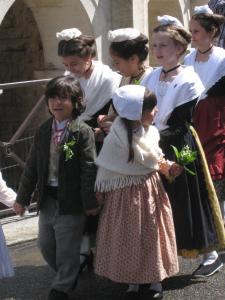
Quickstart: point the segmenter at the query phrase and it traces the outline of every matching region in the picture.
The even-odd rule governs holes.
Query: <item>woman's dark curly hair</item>
[[[113,42],[111,43],[109,48],[112,53],[126,60],[127,60],[133,55],[137,55],[141,63],[145,61],[147,57],[149,52],[148,43],[148,39],[145,35],[141,34],[137,38],[130,40],[123,41],[119,42]]]
[[[205,30],[205,31],[209,33],[216,29],[214,36],[214,38],[220,35],[220,26],[224,23],[225,19],[225,17],[221,15],[215,14],[204,13],[200,13],[198,14],[194,14],[191,19],[194,20],[196,20]]]
[[[75,56],[73,55],[83,58],[89,56],[93,58],[96,56],[96,49],[95,40],[93,37],[85,35],[82,34],[82,35],[76,38],[67,41],[65,40],[61,40],[58,45],[58,55],[63,57],[70,56]]]
[[[48,106],[48,102],[49,98],[59,97],[60,98],[67,98],[71,99],[73,106],[73,113],[72,111],[73,118],[75,118],[83,112],[85,108],[84,105],[84,93],[81,87],[79,82],[72,76],[58,76],[49,81],[46,87],[45,94],[46,102]]]

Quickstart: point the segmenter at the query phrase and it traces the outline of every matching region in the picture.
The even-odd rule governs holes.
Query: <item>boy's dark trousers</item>
[[[39,221],[38,245],[44,258],[50,267],[57,272],[52,284],[52,288],[67,293],[71,292],[76,282],[79,271],[80,263],[80,248],[86,217],[84,214],[80,213],[69,215],[59,215],[58,210],[58,204],[57,200],[50,196],[46,195],[40,212]]]

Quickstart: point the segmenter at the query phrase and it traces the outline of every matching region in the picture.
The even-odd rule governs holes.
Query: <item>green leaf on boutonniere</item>
[[[183,168],[192,175],[196,175],[193,171],[185,166],[191,163],[195,160],[196,160],[197,156],[197,152],[196,151],[192,151],[188,145],[186,145],[179,151],[175,146],[171,145],[172,148],[174,152],[176,157],[177,163],[185,167]]]
[[[76,142],[74,138],[70,140],[63,144],[63,151],[65,155],[65,161],[67,161],[71,159],[72,159],[73,155],[74,157],[74,153],[72,149],[72,148],[75,144]]]
[[[135,85],[140,85],[141,81],[142,80],[139,80],[135,79],[134,82]]]

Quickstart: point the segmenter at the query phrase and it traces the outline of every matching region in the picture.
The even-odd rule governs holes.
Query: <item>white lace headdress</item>
[[[182,28],[184,27],[182,23],[176,18],[172,16],[168,15],[164,15],[162,16],[158,16],[157,18],[158,22],[162,25],[173,25],[177,27],[182,27]]]
[[[68,41],[75,38],[76,38],[83,34],[82,33],[78,28],[68,28],[70,29],[65,29],[60,32],[57,32],[56,35],[57,39],[62,40]]]
[[[115,30],[111,31],[111,29],[108,33],[108,40],[111,42],[120,42],[128,40],[131,40],[137,38],[141,34],[138,29],[132,28],[123,28]]]
[[[195,6],[194,9],[194,13],[197,14],[205,13],[209,14],[213,14],[213,12],[209,7],[208,5],[204,5],[202,6]]]

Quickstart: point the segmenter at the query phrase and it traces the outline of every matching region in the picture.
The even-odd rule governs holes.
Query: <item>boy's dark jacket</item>
[[[96,168],[94,161],[96,155],[94,134],[91,128],[83,122],[78,119],[73,120],[73,124],[66,141],[70,141],[73,137],[75,139],[75,143],[72,148],[74,154],[71,160],[65,161],[65,154],[61,150],[59,161],[58,186],[58,193],[59,213],[62,214],[69,214],[78,213],[96,208],[97,204],[94,192],[94,186],[96,175]],[[36,188],[37,194],[37,202],[38,210],[42,208],[44,197],[44,189],[47,184],[50,146],[52,126],[53,119],[51,118],[41,125],[34,137],[34,142],[29,153],[29,154],[24,171],[22,175],[17,194],[17,202],[25,206],[30,205],[31,196]]]

